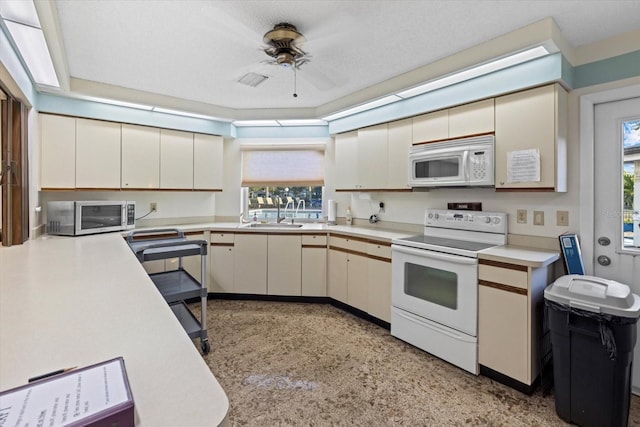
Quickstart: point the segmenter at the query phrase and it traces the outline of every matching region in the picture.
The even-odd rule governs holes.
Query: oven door
[[[478,259],[409,247],[393,244],[392,249],[392,305],[408,312],[475,337],[477,335]]]

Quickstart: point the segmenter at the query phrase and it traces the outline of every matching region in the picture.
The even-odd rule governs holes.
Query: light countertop
[[[124,359],[135,406],[136,426],[175,426],[180,425],[215,426],[228,423],[227,414],[229,407],[227,396],[143,268],[118,232],[82,237],[45,237],[0,250],[0,389],[4,390],[25,384],[30,377],[70,366],[86,366],[120,356]]]
[[[479,259],[484,259],[501,262],[514,263],[531,267],[544,267],[558,260],[560,255],[559,252],[554,251],[537,249],[510,245],[492,247],[482,251],[478,254]]]

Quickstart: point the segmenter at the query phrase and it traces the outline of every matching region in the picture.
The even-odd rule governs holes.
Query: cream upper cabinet
[[[553,84],[496,98],[495,103],[495,183],[496,189],[506,189],[513,190],[524,189],[563,192],[567,191],[566,152],[567,118],[567,92],[557,84]],[[515,167],[509,175],[509,156],[512,166],[516,164],[516,157],[529,162],[533,165],[537,163],[535,153],[539,154],[539,181]]]
[[[412,118],[393,122],[388,124],[388,133],[387,156],[388,160],[387,171],[387,188],[394,189],[407,189],[411,188],[408,183],[410,167],[409,162],[409,154],[412,144]]]
[[[484,100],[452,108],[448,110],[448,138],[455,138],[494,132],[494,98]]]
[[[40,162],[41,168],[40,184],[43,189],[47,188],[56,189],[70,189],[75,188],[75,164],[76,122],[76,118],[44,114],[40,114],[40,148],[41,158]]]
[[[387,143],[388,141],[388,124],[382,124],[361,129],[358,130],[358,139],[357,143],[358,147],[357,167],[358,173],[358,188],[365,190],[383,189],[387,187],[387,177],[388,155]]]
[[[192,133],[161,129],[160,134],[160,187],[163,189],[193,189],[194,177],[194,155],[193,144],[194,138]]]
[[[439,140],[448,138],[448,110],[442,110],[417,116],[412,119],[412,143],[416,144],[421,142]]]
[[[119,189],[121,176],[121,125],[117,123],[96,120],[82,119],[77,118],[76,123],[76,160],[75,164],[76,174],[76,188],[100,188]]]
[[[194,189],[205,190],[222,190],[223,170],[223,138],[220,136],[200,134],[194,134],[193,147],[193,178],[194,180],[193,185]]]
[[[346,190],[356,189],[358,184],[358,131],[335,135],[335,178],[336,176],[335,188],[339,190]]]
[[[123,189],[157,189],[160,185],[160,129],[156,128],[126,124],[122,124],[122,148],[121,181]]]

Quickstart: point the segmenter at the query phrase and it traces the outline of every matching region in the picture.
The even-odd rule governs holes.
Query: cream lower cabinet
[[[368,276],[367,303],[367,309],[368,313],[377,318],[390,323],[391,319],[391,248],[390,243],[368,243],[368,247],[367,252],[368,256],[367,263]]]
[[[267,274],[268,238],[267,234],[236,233],[234,239],[234,292],[238,293],[255,294],[267,294]]]
[[[218,232],[212,231],[210,237],[210,258],[209,281],[209,291],[216,293],[234,293],[234,265],[235,259],[234,242],[234,233]]]
[[[390,322],[391,292],[391,251],[389,243],[372,242],[367,239],[331,235],[329,240],[328,283],[328,296],[367,313],[386,322]]]
[[[301,296],[323,297],[327,296],[327,238],[326,234],[302,235],[302,250],[301,273]]]
[[[347,254],[346,249],[339,247],[331,246],[335,241],[336,238],[330,236],[330,246],[328,252],[327,292],[329,297],[346,304],[347,302]]]
[[[538,268],[515,264],[479,259],[479,295],[478,332],[479,362],[483,374],[483,366],[519,382],[522,386],[518,387],[526,391],[535,381],[540,371],[539,362],[539,331],[542,321],[540,315],[544,289],[552,280],[552,265]]]
[[[301,275],[302,253],[302,236],[290,234],[268,234],[268,241],[267,272],[267,293],[270,295],[278,295],[301,296]]]

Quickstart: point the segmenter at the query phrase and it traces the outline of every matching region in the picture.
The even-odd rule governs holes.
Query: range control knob
[[[491,217],[487,217],[489,216],[485,217],[484,222],[488,224],[491,222]]]
[[[429,219],[432,219],[433,217],[433,213],[429,213],[428,216]]]
[[[438,219],[439,218],[439,214],[437,213],[434,214],[435,219]]]
[[[501,218],[499,217],[494,217],[492,221],[495,224],[499,224],[501,222]]]

